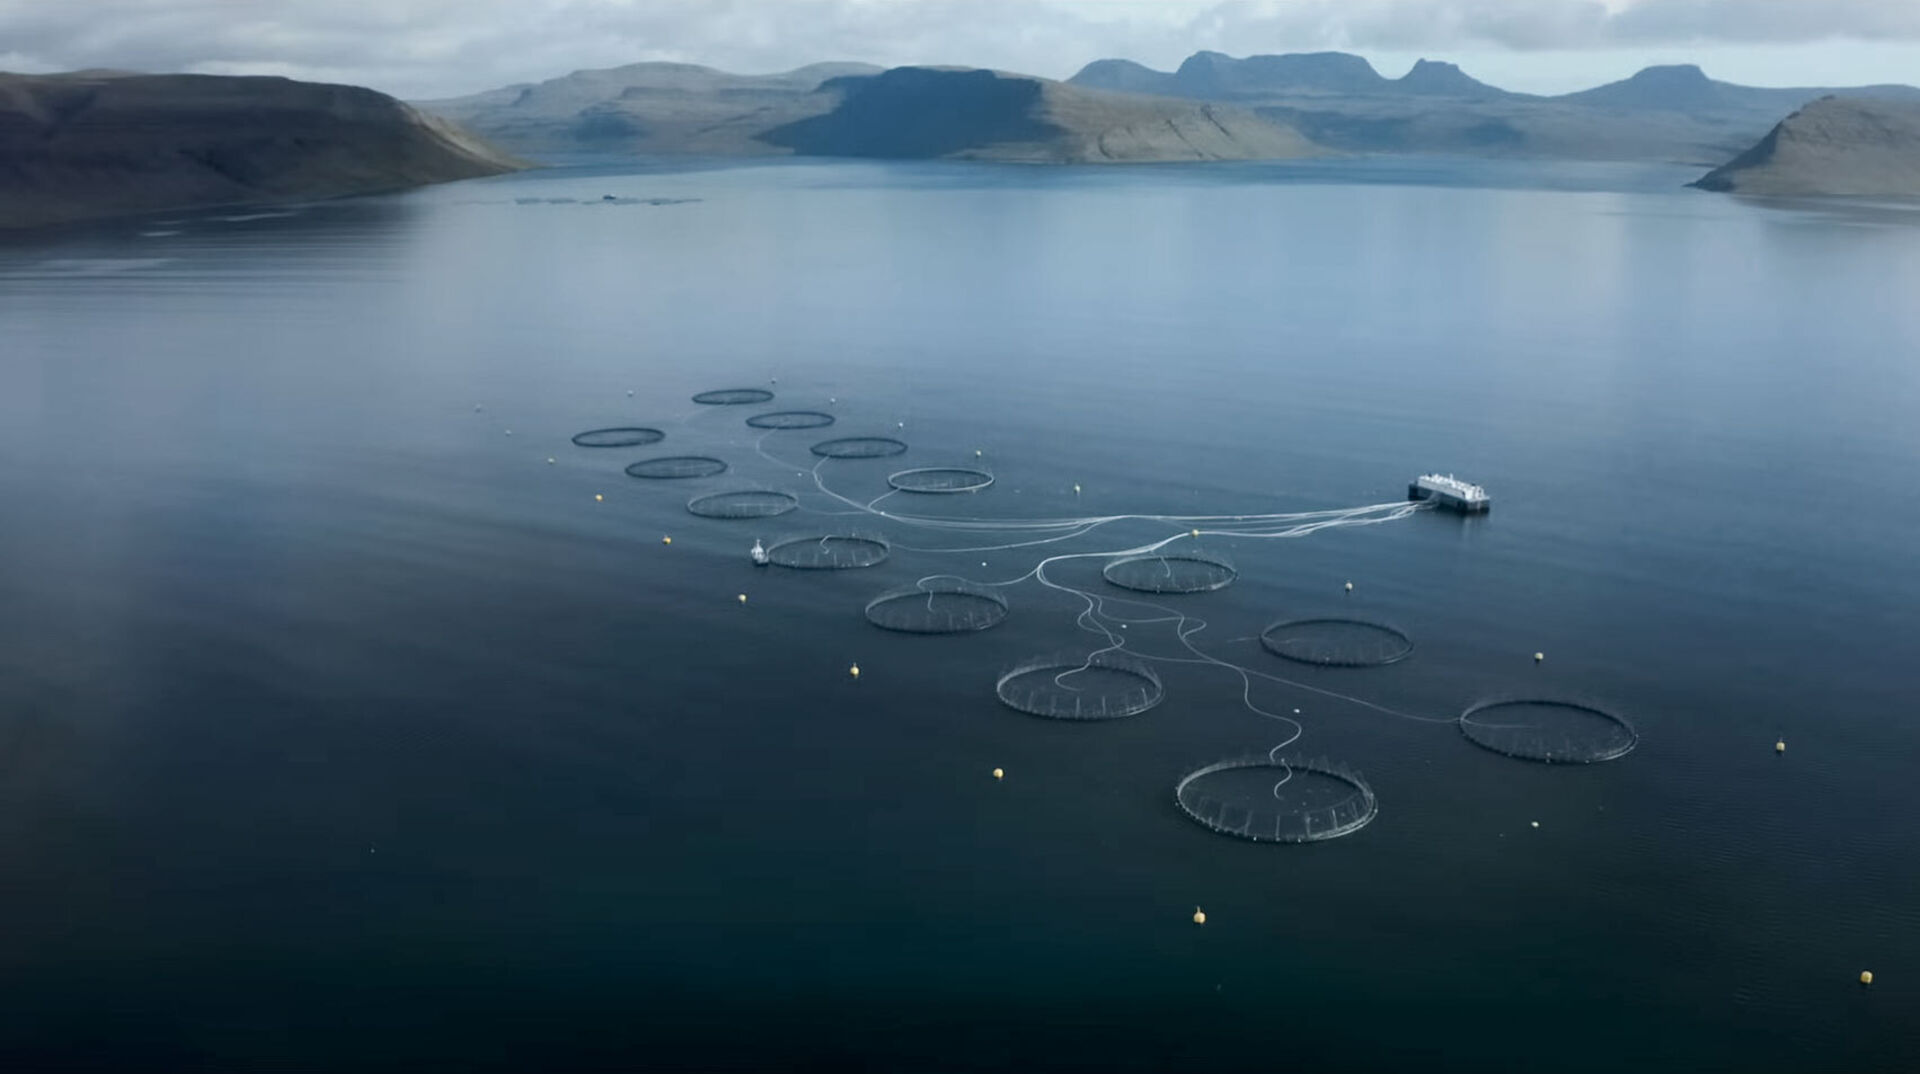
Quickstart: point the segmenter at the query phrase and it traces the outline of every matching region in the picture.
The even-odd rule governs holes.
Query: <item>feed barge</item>
[[[1438,507],[1469,514],[1485,513],[1490,510],[1490,498],[1483,487],[1450,476],[1435,473],[1419,477],[1409,484],[1408,499],[1415,501],[1433,500]]]

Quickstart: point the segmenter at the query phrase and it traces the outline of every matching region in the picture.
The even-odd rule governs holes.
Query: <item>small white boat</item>
[[[752,562],[757,566],[766,566],[769,561],[768,553],[757,538],[749,553]]]

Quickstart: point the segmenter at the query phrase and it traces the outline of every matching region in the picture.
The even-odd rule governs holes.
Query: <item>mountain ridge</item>
[[[132,213],[229,204],[260,204],[380,192],[505,172],[524,166],[443,119],[370,89],[265,76],[165,75],[89,72],[47,75],[0,74],[0,228],[18,228]]]

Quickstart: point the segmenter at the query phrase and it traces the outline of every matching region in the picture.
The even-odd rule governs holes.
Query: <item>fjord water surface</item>
[[[1916,723],[1920,228],[1900,209],[1759,206],[1683,190],[1674,169],[1370,162],[1089,170],[823,163],[643,170],[587,165],[275,214],[194,214],[15,239],[0,248],[0,786],[1,1054],[15,1070],[68,1066],[939,1069],[1908,1070],[1920,1068],[1920,728]],[[1299,753],[1357,766],[1379,794],[1380,817],[1355,836],[1313,847],[1253,846],[1202,831],[1171,800],[1181,772],[1280,740],[1220,668],[1162,664],[1167,701],[1139,718],[1083,727],[1017,715],[994,700],[997,672],[1035,654],[1090,644],[1066,595],[1016,586],[1003,626],[960,638],[886,634],[861,618],[870,597],[936,571],[998,581],[1031,568],[1038,551],[938,554],[904,548],[866,572],[755,571],[751,541],[860,527],[919,549],[995,543],[886,525],[811,492],[809,444],[828,435],[895,435],[913,446],[901,459],[821,462],[827,483],[864,503],[903,466],[989,465],[996,484],[937,511],[1004,517],[1281,512],[1387,502],[1432,468],[1486,484],[1497,505],[1483,520],[1436,515],[1276,542],[1210,540],[1240,571],[1230,589],[1160,599],[1209,622],[1195,642],[1222,657],[1434,719],[1410,720],[1267,684],[1260,701],[1303,711]],[[1639,726],[1638,751],[1590,769],[1530,765],[1478,750],[1444,720],[1479,700],[1536,693],[1601,700]],[[1374,670],[1280,667],[1256,638],[1274,620],[1345,613],[1394,622],[1417,643],[1411,660]],[[763,433],[695,391],[767,385],[778,408],[832,410],[832,430]],[[692,518],[687,497],[743,483],[800,492],[803,510],[763,522]],[[642,483],[620,468],[662,454],[722,457],[724,478]],[[665,430],[658,447],[582,450],[569,435],[624,424]],[[1071,548],[1124,548],[1168,528],[1124,523]],[[1175,652],[1166,624],[1138,625],[1143,652]],[[1098,588],[1097,561],[1054,573]]]

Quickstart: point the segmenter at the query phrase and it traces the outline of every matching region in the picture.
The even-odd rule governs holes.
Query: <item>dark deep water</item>
[[[1920,225],[1902,210],[1771,208],[1679,189],[1683,171],[1369,162],[1324,166],[1084,170],[831,164],[541,173],[258,218],[116,224],[0,245],[0,1062],[11,1068],[628,1068],[1895,1071],[1920,1069],[1920,555]],[[858,526],[925,547],[974,540],[805,511],[763,524],[692,518],[688,496],[749,481],[810,486],[756,455],[744,408],[696,408],[692,392],[776,379],[774,406],[833,409],[832,431],[773,433],[767,450],[800,463],[824,436],[890,432],[913,444],[900,460],[828,463],[828,482],[865,501],[895,468],[987,459],[999,483],[951,510],[1004,517],[1297,511],[1396,500],[1416,472],[1451,469],[1489,486],[1496,510],[1483,521],[1432,515],[1278,542],[1216,540],[1242,572],[1230,589],[1167,601],[1210,622],[1199,643],[1247,665],[1441,718],[1503,692],[1603,698],[1638,723],[1640,749],[1607,766],[1543,767],[1479,751],[1454,730],[1269,685],[1265,703],[1305,709],[1301,753],[1355,764],[1379,793],[1379,818],[1351,838],[1306,847],[1250,845],[1202,831],[1173,808],[1182,771],[1278,740],[1219,668],[1166,665],[1166,704],[1134,720],[1083,726],[1016,715],[993,698],[997,671],[1027,655],[1088,644],[1070,597],[1023,585],[999,629],[960,638],[883,634],[859,615],[869,596],[936,570],[1011,577],[1039,554],[895,555],[868,572],[755,571],[751,539]],[[1419,648],[1392,668],[1302,672],[1243,640],[1274,619],[1353,610],[1404,626]],[[729,460],[726,478],[651,484],[620,474],[630,460],[687,451]],[[617,423],[666,429],[659,447],[588,452],[567,436]],[[1121,548],[1170,529],[1127,522],[1072,547]],[[611,194],[685,204],[520,203]],[[1170,652],[1165,626],[1140,626],[1142,649]],[[1060,577],[1098,588],[1097,568],[1063,565]]]

